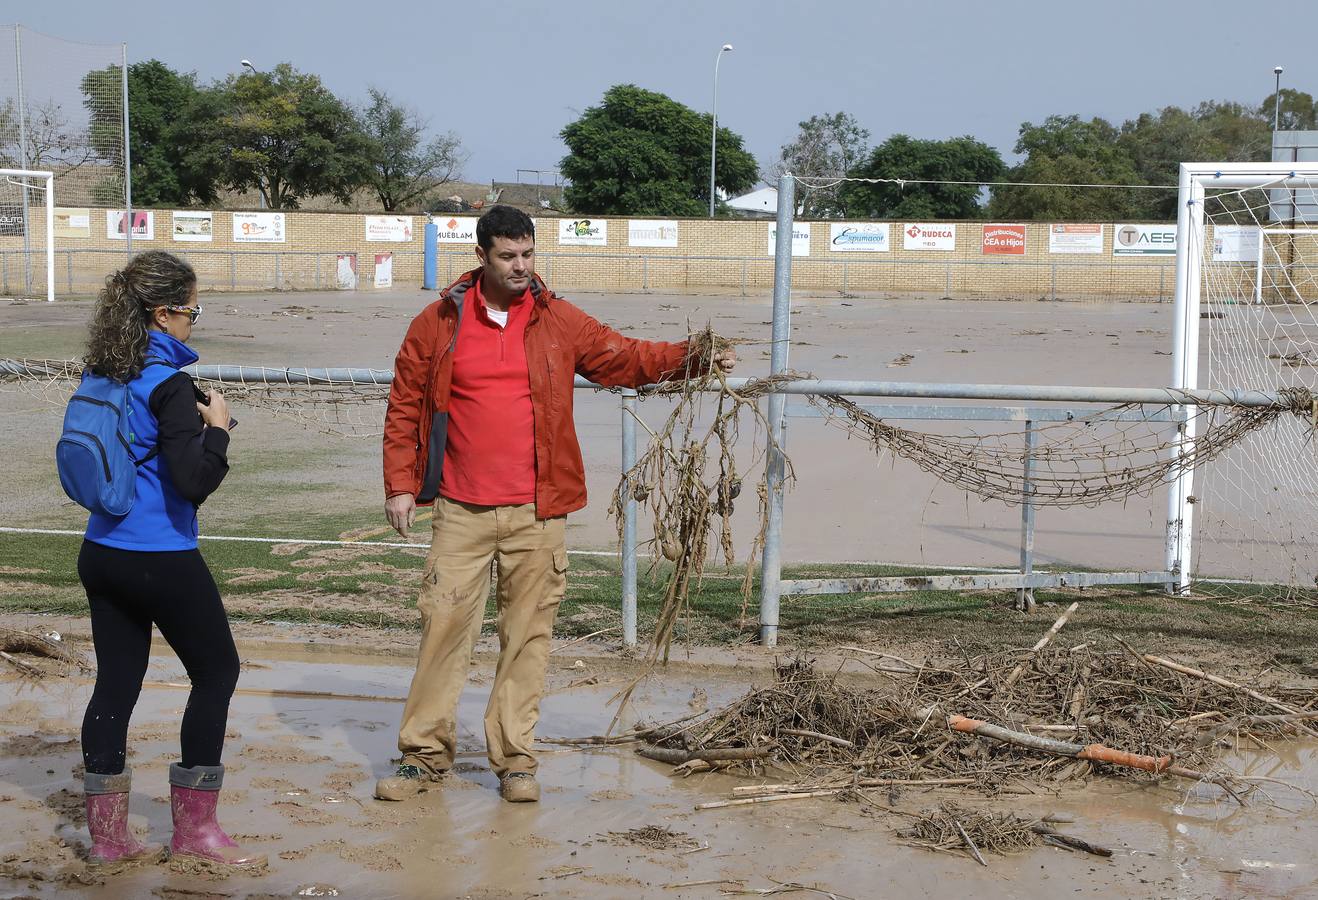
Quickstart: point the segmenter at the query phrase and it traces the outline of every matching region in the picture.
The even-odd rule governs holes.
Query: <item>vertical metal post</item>
[[[1025,422],[1025,443],[1023,463],[1022,514],[1020,560],[1020,575],[1027,577],[1032,574],[1035,518],[1035,509],[1032,498],[1033,490],[1032,475],[1033,455],[1036,444],[1036,433],[1032,421]],[[1016,608],[1021,611],[1032,612],[1035,608],[1033,588],[1023,587],[1017,590]]]
[[[315,286],[318,291],[321,287],[321,254],[317,253],[315,256]]]
[[[275,252],[274,290],[282,290],[282,254]]]
[[[236,256],[235,251],[229,251],[230,261],[230,291],[236,291]]]
[[[642,290],[649,290],[648,279],[648,256],[642,256],[643,272],[643,279]]]
[[[626,648],[634,648],[637,644],[638,591],[637,586],[638,563],[637,558],[637,502],[633,494],[633,486],[629,479],[625,484],[626,498],[624,506],[622,559],[622,593],[623,643]],[[636,464],[636,416],[637,392],[632,389],[623,389],[621,402],[622,428],[621,461],[622,471],[625,477]]]
[[[845,259],[842,263],[843,274],[842,279],[842,293],[848,293],[848,263]]]
[[[768,500],[768,517],[761,569],[761,601],[760,605],[761,645],[768,647],[776,647],[778,634],[781,570],[781,535],[783,515],[783,484],[786,466],[783,450],[786,438],[785,394],[771,393],[768,398],[769,445],[766,463],[766,484]],[[779,178],[773,305],[770,375],[779,374],[787,369],[791,329],[791,299],[792,243],[795,180],[789,172]]]
[[[947,263],[945,266],[945,294],[949,299],[952,294],[952,273],[951,264]]]
[[[29,169],[29,163],[27,137],[27,112],[25,102],[21,42],[21,25],[15,25],[16,86],[17,90],[17,109],[19,129],[19,146],[20,162],[19,169]],[[30,197],[26,179],[22,186],[24,269],[25,296],[30,296],[32,284],[31,269],[30,220]]]
[[[67,249],[66,254],[67,286],[68,292],[71,296],[74,292],[73,265],[73,251]]]
[[[741,296],[743,297],[747,296],[746,290],[747,284],[747,276],[748,260],[743,257],[741,268]]]
[[[1203,250],[1204,188],[1182,163],[1179,179],[1176,274],[1173,319],[1173,358],[1172,387],[1190,389],[1197,388],[1201,270],[1201,254]],[[1192,469],[1178,466],[1172,478],[1168,498],[1166,541],[1166,569],[1174,575],[1168,589],[1173,593],[1188,593],[1190,579],[1193,497]],[[1195,406],[1185,405],[1185,421],[1176,424],[1178,443],[1171,451],[1173,460],[1182,461],[1192,453],[1196,427]]]
[[[1258,244],[1256,274],[1256,296],[1255,301],[1256,305],[1263,305],[1263,269],[1265,261],[1265,256],[1264,247],[1267,236],[1264,229],[1260,228],[1258,234]]]
[[[127,255],[131,257],[132,253],[133,211],[131,166],[130,121],[128,82],[128,71],[126,51],[126,43],[121,43],[121,87],[122,109],[124,176],[125,180],[126,246]]]
[[[1050,293],[1050,300],[1055,302],[1057,298],[1057,264],[1053,263],[1051,266]]]

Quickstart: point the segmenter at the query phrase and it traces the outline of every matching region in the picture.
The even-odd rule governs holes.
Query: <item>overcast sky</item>
[[[421,110],[437,131],[457,130],[471,156],[464,172],[467,181],[514,180],[517,168],[555,169],[565,151],[557,133],[613,84],[629,82],[667,94],[701,112],[710,110],[715,56],[725,41],[736,47],[720,64],[719,121],[744,136],[748,148],[764,165],[794,136],[799,121],[817,113],[845,110],[856,116],[878,143],[896,132],[934,139],[969,134],[996,147],[1009,159],[1020,123],[1069,112],[1120,122],[1143,111],[1219,98],[1256,104],[1273,91],[1273,66],[1285,66],[1281,85],[1318,94],[1317,0],[1194,0],[854,0],[848,3],[660,0],[470,0],[462,3],[410,0],[225,0],[221,3],[81,0],[5,0],[0,18],[47,34],[84,41],[126,43],[130,62],[155,58],[207,80],[237,71],[242,57],[265,69],[282,60],[319,75],[338,96],[360,102],[370,84]]]

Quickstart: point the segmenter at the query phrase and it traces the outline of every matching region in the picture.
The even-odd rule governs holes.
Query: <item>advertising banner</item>
[[[792,227],[791,256],[796,257],[809,257],[810,251],[811,223],[793,223]],[[777,235],[776,222],[768,223],[768,231],[767,252],[770,257],[774,257],[776,250],[776,239]]]
[[[982,255],[1001,255],[1024,256],[1026,251],[1027,230],[1025,224],[987,224],[982,226]]]
[[[61,208],[57,207],[54,211],[53,225],[55,237],[90,237],[90,210],[86,208]]]
[[[559,245],[607,246],[607,219],[559,219],[558,241]]]
[[[1215,225],[1213,229],[1213,261],[1244,261],[1257,262],[1262,234],[1258,226]]]
[[[1103,251],[1104,229],[1103,224],[1057,224],[1049,225],[1049,254],[1101,255]]]
[[[888,223],[870,223],[841,222],[830,224],[829,252],[888,252],[890,248],[890,228]]]
[[[678,221],[628,220],[628,245],[632,247],[663,248],[678,248],[679,226]]]
[[[1119,224],[1115,226],[1113,244],[1113,255],[1175,255],[1177,247],[1176,225]]]
[[[437,243],[442,244],[446,243],[472,245],[476,245],[476,231],[477,217],[445,217],[437,216],[432,219],[438,228],[437,237]]]
[[[374,288],[392,287],[392,275],[393,253],[388,252],[374,254]]]
[[[152,211],[133,211],[132,236],[134,240],[154,240],[154,215]],[[107,239],[116,240],[126,240],[127,214],[124,210],[106,210],[107,234]]]
[[[233,242],[284,243],[286,238],[285,213],[237,212],[233,212],[232,217]]]
[[[213,213],[208,211],[175,211],[172,215],[172,236],[174,241],[187,242],[213,242]]]
[[[413,237],[413,219],[409,216],[391,216],[366,216],[364,221],[365,235],[365,240],[369,242],[410,242]]]
[[[907,250],[955,251],[956,243],[956,225],[941,223],[908,223],[903,226],[903,248]]]

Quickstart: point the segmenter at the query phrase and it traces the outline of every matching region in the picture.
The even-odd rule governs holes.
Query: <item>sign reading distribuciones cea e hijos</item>
[[[1026,238],[1027,230],[1025,224],[984,224],[982,228],[982,255],[1003,255],[1024,256],[1026,252]]]
[[[1113,241],[1113,255],[1175,255],[1177,248],[1176,225],[1124,224],[1115,225]]]
[[[888,252],[890,248],[889,234],[890,228],[888,223],[839,222],[830,224],[829,252]]]

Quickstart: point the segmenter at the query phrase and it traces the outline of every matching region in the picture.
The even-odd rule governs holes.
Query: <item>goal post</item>
[[[1172,330],[1172,388],[1278,389],[1318,390],[1318,228],[1301,228],[1318,195],[1318,162],[1277,163],[1182,163],[1179,176],[1176,273]],[[1243,446],[1233,457],[1200,472],[1201,483],[1220,482],[1230,488],[1196,490],[1194,465],[1177,465],[1170,476],[1166,533],[1166,567],[1173,575],[1172,592],[1187,593],[1194,569],[1196,519],[1211,511],[1219,523],[1229,519],[1235,528],[1268,529],[1268,538],[1254,543],[1281,546],[1301,532],[1298,527],[1314,505],[1307,482],[1312,480],[1312,465],[1304,465],[1303,441],[1297,438],[1291,455],[1274,445]],[[1290,560],[1263,564],[1242,533],[1238,558],[1210,560],[1229,575],[1241,574],[1258,581],[1275,577],[1280,584],[1314,583],[1313,566],[1297,561],[1304,548],[1289,549]],[[1171,454],[1187,464],[1194,453],[1198,417],[1196,408],[1187,406]],[[1278,194],[1289,197],[1286,214],[1278,211]],[[1221,233],[1244,245],[1227,250]],[[1201,377],[1201,359],[1207,364],[1207,378]],[[1286,243],[1287,259],[1281,259],[1281,244]]]
[[[22,221],[6,219],[0,228],[6,235],[21,236],[23,240],[22,252],[25,277],[24,288],[30,292],[34,257],[40,252],[44,253],[44,278],[45,298],[49,303],[55,300],[54,252],[54,175],[52,171],[0,168],[0,198],[14,192],[20,199],[12,203],[0,203],[1,212],[11,212]],[[32,213],[33,208],[28,202],[29,193],[35,190],[41,191],[45,202],[37,208],[42,209],[42,250],[38,251],[33,245]]]

